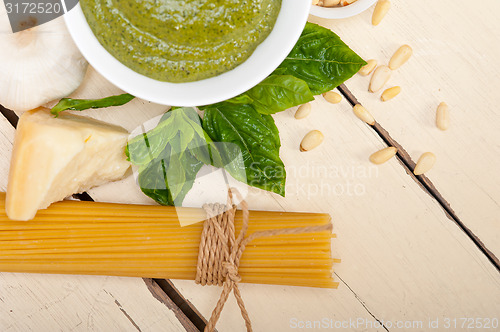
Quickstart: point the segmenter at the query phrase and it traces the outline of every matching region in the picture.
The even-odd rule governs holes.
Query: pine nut
[[[369,158],[370,161],[375,164],[382,164],[386,162],[392,158],[397,152],[397,148],[393,147],[389,147],[382,149],[372,154]]]
[[[389,68],[393,70],[394,70],[400,67],[409,60],[412,55],[413,51],[411,47],[408,45],[402,45],[394,54],[391,58],[389,62]]]
[[[342,99],[342,96],[339,94],[333,91],[329,91],[325,93],[323,93],[323,98],[324,96],[325,100],[329,102],[329,103],[336,104],[340,103]]]
[[[323,0],[323,6],[326,7],[332,7],[338,5],[340,2],[340,0]]]
[[[445,102],[441,102],[438,107],[436,113],[436,125],[439,129],[444,131],[448,129],[450,124],[449,110],[448,106]]]
[[[398,95],[401,91],[401,87],[399,86],[395,86],[390,88],[389,88],[384,91],[381,96],[381,100],[385,102],[393,98]]]
[[[370,125],[374,125],[375,124],[375,120],[373,116],[361,105],[360,104],[356,104],[353,108],[353,111],[356,116],[363,121]]]
[[[434,153],[430,152],[426,152],[422,154],[418,160],[414,170],[414,174],[416,175],[420,175],[427,172],[428,171],[433,167],[436,161],[436,157]]]
[[[390,7],[390,1],[388,0],[379,0],[374,10],[372,17],[372,25],[376,26],[380,23],[387,13]]]
[[[372,75],[369,87],[369,91],[372,92],[376,92],[380,90],[387,82],[391,76],[391,71],[388,66],[382,65],[375,69],[375,70]]]
[[[315,148],[321,144],[324,138],[324,136],[321,132],[317,130],[313,130],[306,134],[302,141],[300,145],[300,151],[305,152],[305,151],[309,151]]]
[[[298,119],[302,119],[308,116],[311,112],[311,105],[310,103],[306,103],[298,107],[298,108],[295,114],[295,118]]]
[[[373,59],[369,60],[368,60],[366,65],[361,68],[358,72],[359,75],[365,76],[369,75],[375,68],[377,65],[377,61]]]
[[[340,1],[342,6],[345,6],[349,5],[354,2],[358,0],[342,0]]]

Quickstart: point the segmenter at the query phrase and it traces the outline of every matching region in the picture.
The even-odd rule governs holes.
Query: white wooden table
[[[332,21],[311,17],[310,21],[329,27],[363,57],[385,63],[401,44],[410,44],[414,50],[413,58],[394,74],[388,86],[401,85],[402,93],[393,100],[383,103],[367,90],[369,78],[357,75],[340,88],[352,101],[354,97],[373,113],[378,123],[374,129],[355,118],[347,97],[338,105],[327,104],[320,96],[314,102],[312,115],[301,121],[293,119],[293,109],[274,116],[282,137],[282,156],[288,171],[286,199],[252,188],[248,199],[252,209],[327,212],[333,216],[335,233],[334,252],[343,262],[336,267],[335,278],[341,283],[337,290],[243,284],[241,290],[256,331],[288,331],[314,324],[308,330],[340,329],[351,330],[392,330],[411,326],[416,330],[467,330],[488,319],[500,319],[500,286],[499,267],[500,247],[500,180],[497,169],[500,164],[499,110],[500,100],[500,19],[500,0],[473,2],[464,0],[412,1],[393,0],[392,9],[380,25],[374,28],[370,23],[372,9],[354,18]],[[196,314],[208,318],[220,294],[219,288],[195,286],[194,282],[174,280],[170,282],[182,297],[172,301],[155,281],[133,278],[12,274],[0,272],[0,331],[70,331],[196,331],[200,324]],[[130,130],[147,119],[162,113],[166,107],[136,100],[128,105],[113,109],[87,111],[86,115],[121,125]],[[130,179],[93,189],[89,193],[93,200],[134,203],[151,203]],[[6,119],[0,116],[0,190],[5,190],[14,129]],[[91,68],[85,82],[73,96],[91,98],[108,96],[120,92]],[[238,331],[245,329],[236,302],[231,297],[216,328],[220,331]],[[410,171],[419,155],[432,150],[437,156],[437,165],[424,177],[414,177]],[[369,154],[393,143],[401,148],[398,157],[379,167],[368,163]],[[325,135],[325,143],[313,151],[302,153],[297,150],[301,139],[311,129],[320,129]],[[434,126],[435,108],[443,100],[450,106],[452,121],[449,131],[441,132]],[[321,173],[326,166],[329,174]]]

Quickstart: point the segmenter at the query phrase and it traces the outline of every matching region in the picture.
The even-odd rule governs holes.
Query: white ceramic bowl
[[[330,19],[339,19],[351,17],[360,13],[366,10],[374,4],[378,0],[357,0],[357,1],[349,5],[342,7],[324,7],[312,5],[311,8],[310,13],[315,16]]]
[[[125,66],[104,49],[95,37],[86,20],[79,4],[69,12],[64,15],[66,24],[73,39],[83,55],[94,68],[112,83],[127,92],[137,97],[159,104],[181,106],[197,106],[215,103],[231,98],[253,87],[273,72],[285,58],[291,50],[300,36],[308,17],[310,6],[310,0],[283,0],[281,9],[275,25],[271,33],[246,61],[232,70],[214,77],[194,82],[184,83],[171,83],[158,81],[142,75]]]

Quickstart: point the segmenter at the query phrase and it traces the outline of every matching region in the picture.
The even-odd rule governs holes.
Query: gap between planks
[[[17,115],[12,111],[3,107],[4,106],[0,105],[0,112],[8,121],[15,129],[17,127],[18,119],[19,119]]]
[[[159,279],[143,278],[143,279],[152,295],[154,297],[168,308],[173,311],[180,322],[188,332],[197,331],[203,331],[206,325],[207,321],[191,303],[187,300],[184,297],[170,281],[166,279]],[[14,112],[0,105],[0,112],[9,122],[16,129],[19,118]],[[95,201],[87,192],[82,193],[73,195],[74,198],[83,201]]]
[[[366,304],[358,295],[338,274],[334,272],[335,276],[340,280],[342,284],[344,284],[355,297],[360,304],[362,305],[369,315],[375,319],[382,327],[385,331],[389,332],[389,329],[384,325],[383,321],[382,321],[375,316],[369,309]]]
[[[397,157],[401,164],[405,169],[408,175],[443,208],[448,218],[454,222],[470,239],[476,246],[488,259],[500,273],[500,261],[483,243],[460,219],[454,211],[449,203],[441,194],[427,176],[423,175],[415,175],[413,171],[416,165],[404,148],[395,140],[390,135],[377,121],[375,124],[370,126],[377,134],[388,146],[392,146],[398,148]],[[357,104],[361,104],[350,90],[343,84],[337,88],[352,106]]]

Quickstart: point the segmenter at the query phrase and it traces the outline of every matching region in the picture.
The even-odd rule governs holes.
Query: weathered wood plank
[[[14,129],[8,121],[0,114],[0,176],[0,191],[6,191],[7,186],[8,172],[10,164],[10,160],[12,151],[12,142],[14,135]]]
[[[331,21],[310,17],[313,21],[329,27],[335,31],[365,59],[377,59],[380,64],[387,64],[394,51],[402,44],[409,44],[415,52],[410,61],[394,72],[388,86],[401,85],[402,93],[394,99],[384,103],[379,100],[381,92],[372,94],[367,91],[369,78],[357,75],[345,84],[364,106],[370,110],[380,124],[404,147],[415,162],[423,152],[432,151],[437,155],[437,162],[434,168],[426,174],[460,219],[498,259],[500,255],[500,177],[495,175],[500,161],[500,145],[497,125],[500,121],[500,114],[497,110],[500,96],[496,91],[500,88],[500,68],[497,64],[500,51],[500,23],[497,14],[500,9],[500,1],[488,0],[478,3],[463,0],[459,1],[448,0],[438,1],[392,1],[393,7],[379,26],[372,27],[370,21],[371,10],[349,20]],[[442,100],[450,106],[451,125],[449,130],[443,132],[435,127],[435,110]]]
[[[0,330],[5,331],[45,331],[56,330],[67,331],[71,330],[80,331],[182,331],[186,330],[180,323],[174,313],[162,303],[153,297],[142,279],[136,278],[130,278],[54,275],[0,273],[0,309],[2,313],[0,317]]]

